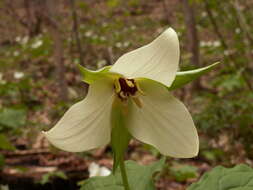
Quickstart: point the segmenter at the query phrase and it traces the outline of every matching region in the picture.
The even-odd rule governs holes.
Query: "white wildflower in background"
[[[221,45],[220,41],[214,41],[212,45],[215,47],[219,47]]]
[[[200,41],[199,45],[201,46],[199,47],[205,47],[206,46],[206,42],[204,41]]]
[[[203,18],[207,17],[207,11],[206,13],[205,11],[201,13],[201,15]]]
[[[101,36],[100,39],[102,41],[106,41],[106,37],[105,36]]]
[[[13,56],[17,57],[18,56],[20,55],[20,52],[16,50],[16,51],[13,52]]]
[[[24,77],[24,73],[22,72],[14,72],[14,78],[16,79],[20,79]]]
[[[40,47],[43,43],[43,41],[41,40],[36,40],[31,46],[31,48],[36,49]]]
[[[124,45],[120,42],[118,42],[114,45],[118,48],[120,48]]]
[[[102,166],[102,167],[97,164],[94,162],[93,162],[89,165],[88,169],[89,173],[89,177],[100,176],[107,176],[111,174],[111,171],[107,168]]]
[[[87,71],[87,78],[90,82],[89,90],[85,99],[75,104],[67,111],[59,122],[50,130],[44,133],[48,140],[57,147],[66,151],[75,152],[80,152],[89,150],[103,146],[109,143],[111,139],[112,125],[111,116],[113,105],[118,104],[122,106],[124,110],[126,123],[126,127],[132,136],[138,140],[156,147],[162,154],[178,158],[189,158],[198,155],[199,143],[197,132],[191,116],[186,107],[170,93],[167,88],[171,86],[175,78],[178,69],[180,53],[178,37],[175,31],[170,27],[149,44],[128,53],[119,58],[112,67],[99,70],[92,74]]]
[[[85,32],[85,37],[89,38],[90,37],[94,34],[93,33],[92,31],[89,31]]]
[[[128,41],[124,42],[123,45],[124,47],[128,47],[130,44],[130,42]]]
[[[18,35],[15,39],[16,42],[20,42],[21,41],[21,37],[19,36]]]
[[[225,56],[228,56],[232,54],[233,53],[229,50],[225,50],[224,53]]]
[[[221,45],[220,41],[216,40],[218,41],[200,41],[200,45],[199,43],[200,47],[219,47]]]
[[[235,31],[236,35],[237,34],[241,33],[241,29],[240,28],[236,28]]]
[[[135,24],[134,26],[133,24],[130,28],[131,30],[135,30],[136,28]]]
[[[29,36],[26,36],[24,37],[20,40],[21,45],[22,44],[23,45],[27,44],[28,40],[29,40]]]

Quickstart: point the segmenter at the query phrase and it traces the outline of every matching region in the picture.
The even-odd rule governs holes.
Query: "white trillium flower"
[[[176,32],[170,27],[149,44],[140,48],[123,55],[117,61],[104,76],[90,84],[88,94],[86,98],[73,106],[66,112],[62,118],[50,131],[44,132],[49,141],[57,147],[65,151],[76,152],[86,151],[103,146],[109,143],[111,139],[111,117],[112,105],[115,99],[119,100],[126,106],[126,126],[131,135],[138,140],[156,147],[162,154],[178,158],[189,158],[198,155],[199,143],[197,132],[191,116],[186,107],[170,93],[167,89],[174,81],[178,68],[180,52],[179,51],[179,42]]]
[[[18,51],[14,51],[13,54],[15,57],[19,56],[20,54],[20,52]]]
[[[236,34],[240,34],[241,30],[240,28],[236,28],[235,30]]]
[[[221,42],[219,41],[214,41],[213,44],[214,47],[219,47],[221,44]]]
[[[32,44],[31,47],[31,48],[36,49],[40,47],[42,44],[43,46],[43,41],[42,40],[38,40]]]
[[[92,162],[89,166],[88,170],[89,172],[89,177],[100,176],[107,176],[111,174],[111,171],[107,168],[102,166],[101,168],[98,164],[97,164],[94,162]]]
[[[23,45],[27,44],[29,40],[29,36],[26,36],[24,37],[20,40],[21,45],[22,44]]]
[[[20,79],[24,77],[24,73],[22,72],[14,72],[14,78],[16,79]]]
[[[92,37],[93,36],[93,32],[91,31],[87,31],[86,33],[85,31],[85,36],[88,37]]]

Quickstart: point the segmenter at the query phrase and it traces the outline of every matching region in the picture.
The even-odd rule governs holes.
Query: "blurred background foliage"
[[[49,146],[40,136],[40,131],[48,129],[55,123],[69,106],[85,96],[88,86],[81,82],[81,76],[76,66],[80,64],[91,69],[98,69],[104,66],[113,64],[122,54],[148,43],[166,28],[172,27],[178,32],[181,48],[181,57],[180,66],[181,70],[186,70],[206,66],[217,61],[221,62],[220,66],[194,83],[174,92],[188,105],[193,116],[201,138],[200,156],[194,160],[214,165],[221,163],[228,165],[244,162],[252,164],[253,154],[252,150],[253,142],[253,34],[252,22],[253,18],[253,0],[247,0],[131,0],[127,1],[119,0],[51,0],[0,0],[0,125],[0,150],[31,149]],[[185,181],[188,176],[197,176],[195,167],[182,166],[173,167],[167,173],[178,181]],[[0,167],[4,167],[4,153],[0,157]],[[154,156],[159,156],[155,150],[145,146],[142,150],[151,149]]]

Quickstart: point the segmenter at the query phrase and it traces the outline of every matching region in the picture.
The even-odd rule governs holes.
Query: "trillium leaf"
[[[112,67],[110,66],[106,66],[98,70],[94,71],[88,69],[80,65],[78,65],[78,67],[83,77],[83,81],[89,84],[91,84],[97,80],[107,76],[106,75],[108,74],[109,70]]]
[[[155,190],[154,182],[153,181],[152,177],[154,173],[159,171],[164,167],[165,163],[165,159],[164,158],[152,164],[147,166],[142,166],[133,161],[125,161],[127,174],[131,190]],[[93,189],[100,190],[124,190],[124,188],[121,177],[120,171],[118,168],[115,173],[115,175],[112,174],[108,176],[104,177],[92,177],[85,181],[80,190],[95,190]]]
[[[220,166],[219,166],[215,168],[211,171],[207,173],[201,178],[199,182],[193,184],[186,190],[204,190],[202,189],[209,190],[248,190],[253,189],[253,169],[246,165],[242,164],[241,164],[239,165],[238,165],[233,168],[227,168]]]
[[[206,73],[210,71],[216,66],[220,63],[218,62],[215,63],[206,67],[201,68],[192,70],[186,71],[177,72],[176,77],[172,84],[172,85],[167,89],[172,90],[179,88],[196,79]]]
[[[113,172],[115,172],[120,162],[120,161],[124,159],[124,154],[128,146],[131,136],[128,131],[125,125],[125,119],[124,112],[126,108],[120,101],[117,97],[114,102],[112,107],[111,122],[112,126],[111,141],[111,145],[113,150],[114,158]]]
[[[189,165],[183,164],[173,163],[173,166],[169,168],[170,172],[170,174],[174,177],[176,181],[181,182],[183,182],[187,180],[187,179],[196,178],[198,176],[197,169],[199,168]]]

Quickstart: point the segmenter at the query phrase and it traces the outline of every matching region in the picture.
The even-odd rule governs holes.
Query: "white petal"
[[[94,83],[90,86],[88,94],[86,98],[80,102],[72,106],[64,115],[61,119],[52,129],[45,133],[48,140],[55,146],[63,150],[71,152],[79,152],[88,150],[96,148],[107,144],[110,140],[111,130],[110,117],[112,104],[114,95],[113,94],[113,85],[112,81],[103,80],[102,82],[101,80]]]
[[[158,149],[162,154],[167,155],[178,158],[188,158],[196,156],[198,154],[199,144],[197,132],[190,114],[182,103],[171,95],[164,86],[156,82],[144,80],[140,82],[140,86],[146,95],[140,97],[142,101],[142,108],[137,107],[133,102],[131,109],[129,113],[128,127],[131,134],[137,139],[145,143],[152,145]]]
[[[117,62],[116,62],[109,71],[121,74],[127,78],[148,78],[159,82],[167,86],[170,86],[174,79],[178,68],[179,60],[179,43],[177,35],[175,31],[171,28],[169,28],[153,41],[149,44],[126,54],[119,58]]]

